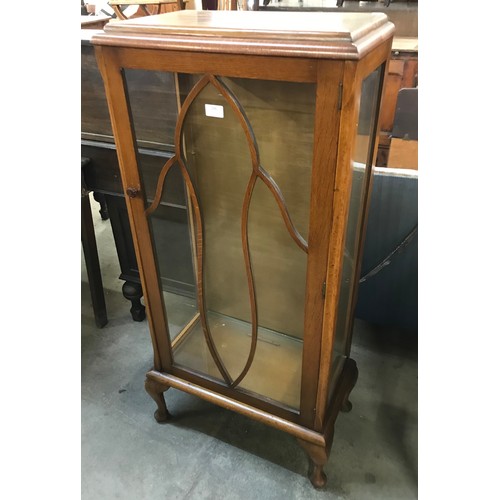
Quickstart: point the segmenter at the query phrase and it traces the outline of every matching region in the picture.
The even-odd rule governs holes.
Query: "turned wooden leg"
[[[307,454],[309,459],[309,470],[308,475],[312,485],[317,489],[325,488],[327,481],[327,477],[323,470],[324,465],[328,462],[328,452],[326,448],[298,439],[298,441]]]
[[[88,196],[81,197],[81,238],[90,290],[92,304],[96,326],[100,328],[104,327],[108,322],[102,278],[100,267],[97,247],[90,203]]]
[[[134,321],[138,321],[139,322],[144,320],[146,315],[144,304],[143,306],[140,300],[143,294],[142,288],[140,283],[136,283],[129,281],[125,281],[122,287],[122,292],[125,298],[131,301],[132,306],[131,307],[130,312]]]
[[[171,415],[168,411],[163,394],[168,388],[154,380],[146,378],[145,384],[145,388],[147,392],[153,399],[157,404],[158,408],[153,415],[158,423],[162,423],[166,422],[171,419]]]
[[[109,218],[109,214],[106,201],[105,195],[101,193],[93,192],[93,197],[96,202],[99,203],[100,207],[99,213],[100,213],[102,221],[103,220],[108,220]]]

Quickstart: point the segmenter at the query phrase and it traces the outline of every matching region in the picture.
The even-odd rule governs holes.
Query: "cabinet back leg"
[[[356,363],[352,359],[348,359],[347,361],[350,374],[348,378],[348,383],[346,391],[342,403],[340,410],[346,413],[352,411],[352,404],[349,397],[357,381],[358,377],[358,371]]]

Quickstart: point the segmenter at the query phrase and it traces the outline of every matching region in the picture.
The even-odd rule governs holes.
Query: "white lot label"
[[[205,104],[205,113],[207,117],[224,118],[224,109],[222,105]]]

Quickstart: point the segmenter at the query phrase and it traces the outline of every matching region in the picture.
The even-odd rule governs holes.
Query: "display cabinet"
[[[385,14],[207,11],[185,11],[110,23],[92,39],[105,86],[152,339],[154,367],[146,374],[145,388],[157,404],[155,419],[162,423],[170,418],[163,394],[169,388],[179,389],[287,432],[296,437],[310,458],[310,480],[316,488],[327,482],[323,469],[331,448],[335,421],[340,410],[350,409],[349,395],[357,380],[357,365],[350,357],[351,331],[374,154],[377,144],[379,106],[394,29]],[[170,242],[161,237],[162,223],[177,202],[169,186],[181,179],[187,208],[178,214],[176,234],[190,244],[195,293],[175,293],[163,286],[161,278],[174,263],[161,258]],[[178,115],[174,130],[156,129],[154,111],[145,116],[138,96],[128,92],[127,82],[146,76],[159,82],[174,77]],[[147,128],[147,120],[160,141],[173,143],[175,153],[153,174],[143,163],[136,140],[135,123]]]

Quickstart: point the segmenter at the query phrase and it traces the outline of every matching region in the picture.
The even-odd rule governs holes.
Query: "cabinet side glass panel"
[[[164,151],[173,150],[174,131],[177,117],[176,75],[173,73],[147,70],[129,69],[123,69],[127,90],[127,94],[133,122],[135,136],[138,147]]]
[[[340,290],[335,329],[331,392],[334,386],[336,378],[340,374],[348,348],[349,334],[347,330],[349,322],[349,302],[353,295],[356,263],[359,250],[363,204],[369,178],[368,162],[371,162],[373,142],[376,124],[377,108],[379,101],[379,90],[382,74],[382,67],[379,67],[362,81],[362,85],[352,165],[352,181],[345,239]]]
[[[174,342],[197,313],[191,245],[191,233],[189,225],[189,214],[184,182],[179,166],[176,162],[170,167],[164,176],[166,164],[174,157],[174,146],[175,126],[178,115],[178,100],[176,75],[172,73],[130,69],[124,69],[124,79],[126,84],[130,115],[136,142],[136,155],[146,209],[150,209],[154,203],[156,208],[148,216],[148,220],[159,280],[161,284],[169,331],[170,341]]]

